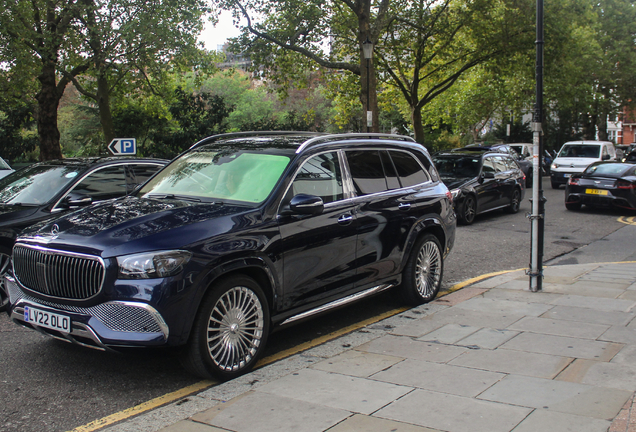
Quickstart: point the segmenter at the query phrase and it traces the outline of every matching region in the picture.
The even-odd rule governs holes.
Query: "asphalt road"
[[[0,431],[66,431],[201,381],[182,370],[173,351],[163,350],[130,351],[122,354],[104,353],[59,342],[12,324],[5,314],[0,314],[0,356],[2,367],[0,381]],[[498,211],[479,216],[472,226],[458,226],[455,248],[446,260],[443,289],[477,276],[498,271],[527,268],[530,258],[530,222],[526,215],[531,209],[529,199],[532,190],[528,190],[519,213],[511,215]],[[625,225],[618,220],[622,216],[634,216],[628,213],[588,210],[568,212],[563,205],[563,189],[553,191],[544,179],[546,203],[544,263],[608,262],[608,251],[621,241],[614,233]],[[355,305],[278,332],[271,336],[266,355],[273,355],[400,306],[388,292]]]

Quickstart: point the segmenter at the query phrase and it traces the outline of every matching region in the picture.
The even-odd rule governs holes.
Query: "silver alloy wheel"
[[[436,243],[432,241],[426,241],[422,246],[418,255],[415,271],[416,287],[419,294],[424,298],[430,297],[436,290],[441,278],[441,252]]]
[[[9,255],[3,254],[0,253],[0,310],[3,310],[8,302],[8,293],[5,284],[4,277],[10,267],[11,263],[11,259]]]
[[[209,354],[212,360],[221,370],[229,372],[241,370],[250,362],[257,352],[262,340],[264,328],[264,313],[262,305],[257,295],[248,287],[237,286],[230,289],[219,298],[211,312],[207,327],[207,345]]]

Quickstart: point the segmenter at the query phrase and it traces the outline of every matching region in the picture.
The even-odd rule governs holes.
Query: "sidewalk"
[[[612,432],[636,431],[636,407],[631,408],[636,385],[636,263],[592,264],[546,266],[542,293],[528,292],[528,277],[522,269],[486,279],[455,292],[322,345],[254,371],[246,375],[104,430],[112,432],[149,431],[175,432],[362,431],[535,432],[539,431]]]

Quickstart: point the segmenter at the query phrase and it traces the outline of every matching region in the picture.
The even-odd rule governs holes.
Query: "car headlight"
[[[454,200],[460,196],[461,196],[461,189],[454,189],[452,190],[451,191],[452,199]]]
[[[117,257],[118,267],[118,279],[145,279],[162,278],[176,275],[190,259],[192,254],[188,251],[176,250],[171,251],[162,251],[136,254]]]
[[[559,165],[555,163],[554,162],[551,166],[552,169],[555,169],[559,167]]]

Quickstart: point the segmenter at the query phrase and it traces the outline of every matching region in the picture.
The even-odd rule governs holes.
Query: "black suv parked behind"
[[[500,209],[504,209],[510,213],[517,213],[524,196],[525,188],[525,176],[513,159],[506,153],[464,151],[439,152],[433,156],[433,160],[442,179],[451,191],[456,212],[459,222],[466,224],[472,224],[478,214]]]
[[[0,311],[6,306],[7,296],[2,278],[10,266],[10,255],[17,235],[26,227],[77,208],[101,201],[120,197],[130,193],[168,163],[168,160],[124,157],[111,157],[103,158],[94,157],[90,158],[72,158],[42,162],[31,165],[0,179]]]
[[[6,277],[10,300],[10,316],[15,322],[64,340],[99,348],[184,345],[181,363],[194,374],[228,379],[248,371],[260,355],[272,326],[284,325],[392,287],[411,305],[431,301],[440,289],[444,259],[453,246],[456,222],[449,190],[441,181],[426,150],[408,137],[368,134],[326,135],[278,132],[219,135],[202,140],[174,160],[133,195],[65,215],[21,234],[13,251],[13,275]]]

